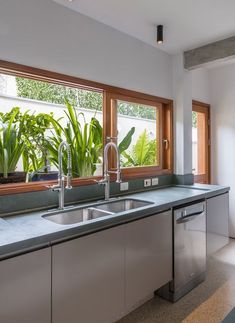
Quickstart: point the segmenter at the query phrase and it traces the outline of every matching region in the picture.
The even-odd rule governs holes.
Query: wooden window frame
[[[205,143],[205,150],[204,152],[199,150],[198,154],[200,155],[204,155],[205,163],[204,168],[205,166],[205,174],[207,175],[201,174],[203,175],[199,174],[194,175],[197,179],[197,183],[203,183],[210,184],[211,182],[211,144],[210,146],[211,138],[210,117],[210,105],[199,101],[193,100],[192,103],[192,111],[205,114],[206,118],[206,120],[208,123],[205,129],[205,137],[206,139],[204,145]]]
[[[41,81],[77,88],[82,88],[86,90],[91,90],[103,93],[103,122],[104,136],[103,141],[105,144],[105,139],[111,130],[111,115],[110,98],[114,96],[120,98],[127,98],[133,102],[141,104],[150,105],[161,106],[161,118],[162,122],[161,136],[163,140],[161,140],[162,159],[161,162],[162,167],[156,166],[149,166],[128,168],[122,170],[123,176],[122,175],[123,180],[142,178],[146,176],[153,176],[173,173],[173,102],[171,99],[167,99],[109,85],[97,82],[86,80],[76,77],[32,67],[6,61],[0,60],[0,73],[10,75]],[[41,182],[8,184],[0,185],[0,195],[6,195],[26,192],[41,191],[48,190],[48,186],[56,182],[57,181],[45,181]],[[78,186],[94,184],[95,180],[101,179],[101,176],[95,176],[88,178],[76,178],[72,180],[72,186]],[[163,139],[168,144],[164,145]]]
[[[114,112],[113,105],[112,107],[113,101],[118,101],[118,100],[126,102],[135,103],[142,105],[154,107],[158,110],[159,125],[157,138],[159,138],[159,165],[122,168],[122,177],[125,179],[131,179],[141,177],[158,175],[167,174],[171,174],[173,166],[172,145],[172,139],[173,141],[172,132],[172,110],[171,106],[167,105],[156,100],[149,99],[143,98],[141,94],[133,96],[129,96],[118,93],[112,92],[106,92],[105,110],[106,122],[105,121],[106,128],[104,132],[104,142],[107,143],[107,136],[113,138],[114,142],[116,142],[117,124],[117,116]],[[111,166],[110,164],[111,168],[115,168],[115,156],[113,156]],[[167,148],[164,143],[167,141]]]

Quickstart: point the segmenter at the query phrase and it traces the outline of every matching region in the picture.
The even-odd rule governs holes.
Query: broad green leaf
[[[132,137],[135,132],[135,127],[132,127],[131,129],[124,138],[119,145],[119,151],[121,155],[125,150],[127,150],[128,149],[132,141]]]

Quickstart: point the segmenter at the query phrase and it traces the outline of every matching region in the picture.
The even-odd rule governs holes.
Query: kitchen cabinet
[[[83,237],[59,244],[52,247],[52,323],[75,323],[79,322],[84,323],[109,323],[119,319],[124,310],[124,230],[124,226],[118,226]]]
[[[86,323],[107,323],[114,322],[126,314],[149,296],[153,295],[155,290],[172,280],[172,215],[171,210],[135,221],[79,238],[56,245],[52,247],[52,323],[75,323],[79,322]]]
[[[5,323],[51,323],[51,252],[50,248],[32,252],[9,259],[0,261],[0,322]]]
[[[126,307],[129,309],[136,307],[163,285],[172,280],[172,211],[168,211],[145,218],[130,223],[125,226],[126,244],[125,259],[126,257],[126,278],[125,282],[126,286]]]
[[[206,203],[207,205],[207,255],[211,255],[229,243],[229,193],[226,193],[207,199]]]

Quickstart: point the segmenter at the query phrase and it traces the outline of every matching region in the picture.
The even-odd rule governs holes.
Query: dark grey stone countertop
[[[150,202],[153,204],[136,209],[87,221],[69,225],[63,225],[52,222],[42,217],[47,211],[36,212],[5,217],[0,218],[0,259],[11,257],[22,253],[53,245],[53,244],[84,235],[117,225],[145,217],[183,204],[192,202],[201,199],[209,198],[229,191],[229,187],[210,185],[195,184],[188,186],[173,186],[163,187],[138,193],[130,194],[120,197],[123,198],[132,198]],[[81,208],[89,206],[94,203],[76,205],[76,207]],[[105,201],[99,201],[98,204]]]

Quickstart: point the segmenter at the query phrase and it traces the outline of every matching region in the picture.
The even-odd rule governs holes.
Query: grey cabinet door
[[[229,243],[229,192],[221,195],[211,198],[207,200],[207,255],[211,255]]]
[[[123,226],[119,226],[60,244],[52,247],[52,319],[53,323],[109,323],[115,321],[124,312],[124,241]]]
[[[168,211],[163,213],[158,214],[130,223],[125,226],[126,240],[126,304],[128,309],[135,307],[156,290],[171,280],[172,280],[172,211]]]
[[[0,322],[5,323],[51,323],[51,252],[50,248],[45,249],[18,256],[14,258],[0,261]]]

